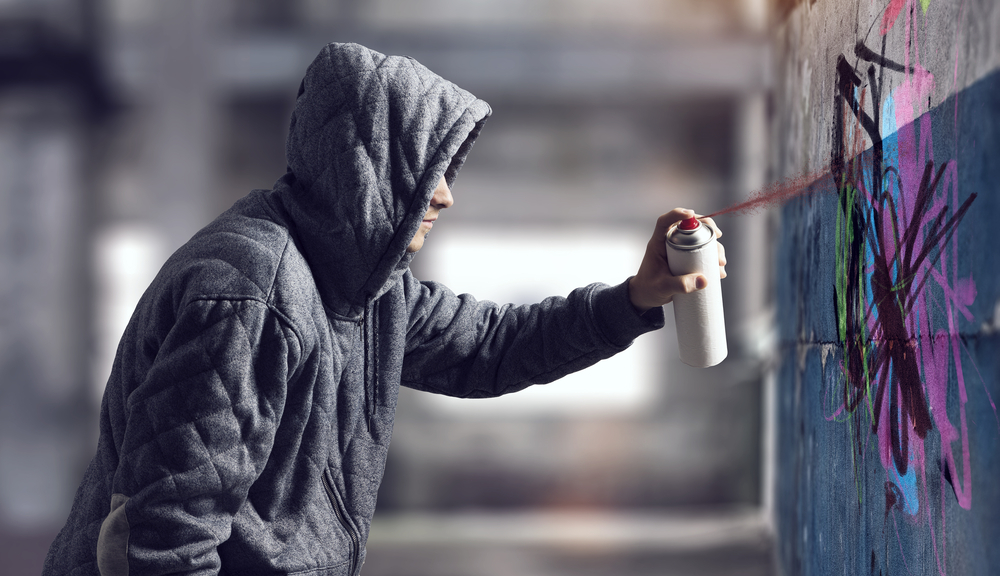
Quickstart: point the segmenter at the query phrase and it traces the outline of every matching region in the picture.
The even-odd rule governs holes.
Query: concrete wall
[[[785,574],[986,574],[1000,564],[1000,488],[1000,421],[995,403],[1000,396],[1000,261],[995,240],[1000,172],[1000,5],[990,0],[897,0],[878,2],[783,2],[776,34],[776,82],[774,98],[772,171],[780,178],[822,172],[805,194],[783,208],[779,235],[777,281],[781,354],[778,365],[776,514],[780,564]]]

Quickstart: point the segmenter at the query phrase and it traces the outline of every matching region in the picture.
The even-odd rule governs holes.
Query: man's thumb
[[[691,274],[670,277],[668,287],[668,291],[673,294],[681,294],[692,293],[707,287],[708,282],[706,277],[700,273],[693,273]]]
[[[677,277],[678,283],[677,289],[679,293],[692,293],[705,288],[708,284],[707,278],[702,273],[693,273]]]

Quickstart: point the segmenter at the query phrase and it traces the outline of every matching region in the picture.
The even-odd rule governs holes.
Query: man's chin
[[[411,242],[406,249],[406,252],[411,253],[415,253],[419,251],[422,247],[426,239],[430,232],[425,232],[422,236],[414,238]]]

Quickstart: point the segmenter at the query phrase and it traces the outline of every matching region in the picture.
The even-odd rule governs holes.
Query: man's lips
[[[432,228],[436,219],[430,219],[428,220],[422,220],[423,224],[427,226],[428,228]]]

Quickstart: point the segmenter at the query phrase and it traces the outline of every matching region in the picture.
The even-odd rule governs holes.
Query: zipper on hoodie
[[[360,537],[351,527],[347,520],[345,512],[341,510],[333,485],[328,473],[322,473],[322,482],[336,516],[338,520],[351,539],[352,544],[352,548],[350,552],[350,574],[353,576],[357,569],[357,564],[360,557]]]
[[[365,420],[368,433],[372,434],[372,424],[374,408],[374,398],[377,379],[377,374],[370,370],[373,366],[377,372],[377,350],[374,344],[377,334],[373,334],[374,327],[369,328],[369,323],[375,320],[375,304],[373,300],[367,304],[359,320],[361,328],[363,344],[363,372]],[[376,356],[374,363],[371,359],[372,355]]]
[[[371,322],[372,357],[371,399],[371,405],[368,416],[368,429],[370,435],[372,432],[374,414],[377,408],[378,398],[379,359],[380,355],[379,344],[379,319],[378,302],[377,300],[372,303],[370,322]]]

